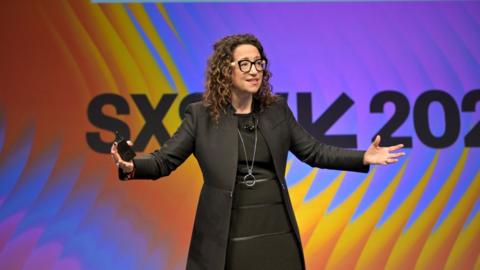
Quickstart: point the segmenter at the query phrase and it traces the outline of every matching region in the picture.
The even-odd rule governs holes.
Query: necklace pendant
[[[252,187],[254,186],[256,182],[256,178],[254,176],[250,171],[248,174],[244,176],[243,181],[244,179],[243,183],[248,187]]]

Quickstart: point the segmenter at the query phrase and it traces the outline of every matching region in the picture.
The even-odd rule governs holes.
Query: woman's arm
[[[404,147],[402,144],[386,147],[381,147],[380,142],[381,138],[378,134],[374,141],[366,151],[350,150],[320,143],[297,122],[287,104],[285,104],[287,116],[287,123],[291,132],[290,151],[296,155],[299,159],[313,167],[317,167],[331,169],[364,172],[369,172],[369,164],[384,165],[392,164],[398,162],[398,158],[406,154],[403,152],[394,152]]]
[[[119,177],[121,180],[136,179],[156,179],[168,175],[186,160],[194,150],[195,138],[195,116],[191,105],[188,105],[185,111],[185,116],[180,126],[171,138],[164,143],[159,150],[156,150],[152,153],[135,157],[131,162],[122,161],[116,150],[116,145],[114,144],[111,152],[115,162],[119,168]]]
[[[321,143],[303,128],[296,120],[287,104],[285,104],[286,110],[288,127],[291,133],[290,147],[289,149],[297,158],[313,167],[317,167],[331,169],[364,172],[369,172],[369,165],[364,164],[363,158],[365,151],[351,150],[333,146]]]

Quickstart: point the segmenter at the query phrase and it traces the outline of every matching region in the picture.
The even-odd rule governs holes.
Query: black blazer
[[[212,270],[224,268],[226,255],[231,212],[233,191],[235,184],[238,156],[238,149],[237,118],[233,115],[234,109],[230,105],[226,113],[221,115],[218,124],[211,120],[208,110],[199,102],[187,106],[184,118],[180,126],[171,139],[164,143],[160,149],[146,156],[139,156],[134,159],[136,179],[155,179],[168,175],[193,153],[198,161],[204,178],[196,213],[187,262],[187,270],[204,269]],[[369,166],[363,165],[363,157],[364,151],[348,150],[320,143],[299,125],[285,101],[281,99],[258,113],[258,127],[264,136],[272,156],[276,174],[280,182],[288,214],[299,245],[301,246],[300,235],[291,204],[284,176],[286,166],[288,151],[292,152],[297,158],[313,167],[364,172],[368,172]],[[125,180],[125,175],[121,173],[120,178]],[[305,266],[302,250],[302,261]]]

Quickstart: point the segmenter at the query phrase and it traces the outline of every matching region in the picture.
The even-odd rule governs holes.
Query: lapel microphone
[[[249,122],[245,123],[244,128],[246,131],[253,132],[255,130],[256,126],[257,123],[255,114],[252,114],[251,120]]]

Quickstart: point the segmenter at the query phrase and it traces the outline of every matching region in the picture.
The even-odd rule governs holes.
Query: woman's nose
[[[258,74],[259,73],[255,65],[253,63],[250,69],[249,74]]]

